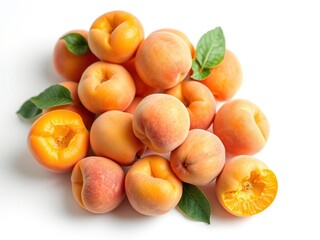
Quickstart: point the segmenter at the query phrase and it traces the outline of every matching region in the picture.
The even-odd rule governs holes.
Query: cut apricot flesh
[[[241,155],[229,160],[220,174],[217,179],[215,187],[217,197],[222,206],[233,215],[243,217],[250,216],[261,212],[270,206],[276,197],[278,189],[278,182],[275,173],[271,170],[261,161],[251,156]]]
[[[80,115],[72,111],[62,109],[47,112],[34,122],[29,133],[28,140],[29,149],[36,160],[45,167],[55,172],[67,172],[71,171],[76,162],[85,157],[87,154],[89,147],[89,133],[84,124]]]
[[[270,170],[266,169],[259,173],[252,171],[250,175],[247,179],[243,179],[243,181],[239,183],[239,188],[233,191],[225,192],[223,195],[223,199],[228,209],[236,215],[243,216],[248,216],[259,213],[269,206],[273,201],[276,195],[278,186],[276,177],[274,173]]]

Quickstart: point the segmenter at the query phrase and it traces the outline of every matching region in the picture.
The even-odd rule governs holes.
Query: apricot
[[[186,43],[190,50],[192,58],[195,58],[196,54],[195,48],[194,46],[185,33],[177,29],[171,28],[162,28],[164,29],[160,29],[156,31],[167,31],[173,33],[177,35]]]
[[[61,173],[70,172],[76,163],[87,155],[89,148],[89,133],[80,115],[73,111],[61,109],[45,113],[36,120],[32,125],[28,135],[28,145],[32,155],[40,164],[51,171]]]
[[[208,184],[214,180],[218,176],[222,169],[225,163],[225,149],[221,141],[217,136],[210,132],[206,130],[200,129],[194,129],[190,130],[187,138],[183,143],[171,152],[170,159],[170,164],[172,169],[177,176],[184,182],[199,186],[203,186]]]
[[[163,153],[170,152],[181,144],[187,137],[190,126],[190,120],[188,112],[186,108],[180,100],[173,96],[162,93],[157,93],[146,96],[137,106],[133,116],[133,132],[148,148],[158,153]]]
[[[209,89],[204,85],[197,81],[189,80],[185,80],[180,83],[174,87],[165,91],[164,93],[172,95],[176,97],[181,101],[182,101],[187,108],[189,114],[190,120],[190,129],[200,128],[201,129],[208,129],[212,123],[216,110],[216,104],[215,99],[213,95]]]
[[[224,58],[220,64],[215,67],[210,69],[210,75],[206,78],[200,82],[207,86],[211,91],[215,97],[215,99],[219,101],[223,101],[230,100],[238,91],[242,85],[243,77],[241,64],[235,54],[229,50],[226,50]]]
[[[233,155],[239,155],[244,154],[251,155],[260,151],[266,144],[269,134],[269,124],[267,118],[257,105],[250,101],[245,99],[234,99],[224,103],[217,112],[213,124],[213,132],[220,138],[224,145],[227,152]]]
[[[150,155],[140,159],[133,164],[126,174],[125,183],[125,188],[127,197],[132,207],[138,212],[145,215],[156,216],[164,214],[176,207],[182,195],[182,183],[174,174],[167,159],[161,156],[154,155]]]
[[[90,129],[92,124],[95,119],[95,114],[86,109],[82,104],[78,96],[78,82],[66,81],[65,81],[58,83],[61,85],[67,88],[70,92],[73,103],[68,104],[49,108],[44,110],[44,114],[45,113],[49,111],[60,109],[64,109],[76,112],[77,113],[81,116],[83,121],[85,125],[88,130]]]
[[[184,79],[190,71],[192,62],[192,56],[189,48],[183,39],[174,33],[166,31],[157,31],[150,34],[147,38],[143,40],[138,49],[136,54],[135,61],[136,71],[144,82],[151,87],[159,89],[166,89],[174,87]]]
[[[83,74],[78,87],[78,95],[83,105],[89,110],[94,113],[99,114],[109,110],[125,110],[131,103],[135,95],[135,87],[133,79],[127,70],[121,65],[99,61],[89,66]]]
[[[215,192],[217,197],[223,208],[233,215],[241,217],[247,217],[262,212],[271,205],[277,195],[278,185],[277,178],[273,171],[269,169],[265,163],[255,157],[244,155],[239,155],[229,160],[225,165],[222,171],[216,180],[215,187]]]
[[[94,156],[90,156],[79,160],[74,167],[71,175],[72,191],[75,200],[81,207],[93,213],[109,213],[120,205],[125,197],[125,190],[124,186],[125,176],[124,170],[115,162],[107,158]]]
[[[92,24],[89,31],[88,41],[91,51],[101,60],[114,63],[123,63],[130,60],[135,54],[137,49],[141,42],[144,38],[144,30],[142,25],[138,18],[132,14],[128,12],[116,10],[116,11],[107,12],[98,17]]]
[[[93,122],[92,127],[90,133],[90,139],[91,147],[95,155],[106,157],[111,159],[115,161],[121,165],[130,165],[136,160],[137,156],[141,156],[145,149],[144,144],[134,135],[132,127],[132,122],[133,116],[129,113],[116,110],[110,110],[98,116],[96,120]]]
[[[136,90],[136,96],[140,97],[144,97],[150,94],[155,93],[161,91],[148,85],[141,79],[136,70],[135,63],[135,58],[134,58],[129,61],[125,63],[122,64],[128,71],[131,75],[134,81]]]
[[[87,67],[99,59],[89,50],[84,54],[80,55],[76,55],[69,51],[67,47],[66,48],[66,43],[64,39],[59,39],[56,43],[54,48],[53,55],[53,63],[54,67],[58,74],[66,80],[71,81],[79,82],[82,74]],[[63,35],[71,33],[77,33],[84,37],[87,41],[88,37],[88,31],[84,30],[72,30]]]

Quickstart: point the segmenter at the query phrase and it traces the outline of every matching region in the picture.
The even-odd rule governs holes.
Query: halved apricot
[[[227,211],[236,216],[244,217],[253,215],[261,212],[271,205],[277,195],[278,185],[277,179],[275,173],[267,167],[265,163],[255,157],[244,155],[240,155],[229,160],[225,165],[221,173],[216,180],[215,189],[218,200]]]
[[[35,159],[44,167],[52,171],[61,173],[66,172],[70,172],[76,163],[87,155],[89,148],[89,133],[80,115],[73,111],[60,109],[48,112],[43,115],[34,122],[29,132],[28,139],[28,145],[31,152]]]

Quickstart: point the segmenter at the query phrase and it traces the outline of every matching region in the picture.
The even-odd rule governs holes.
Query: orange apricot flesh
[[[89,133],[80,115],[72,111],[59,109],[61,110],[54,110],[46,113],[36,120],[31,127],[28,137],[28,145],[31,152],[34,157],[41,165],[54,172],[70,172],[75,164],[87,154],[89,147]]]
[[[275,173],[267,167],[265,163],[255,157],[246,155],[239,155],[229,160],[225,165],[221,173],[218,177],[215,184],[215,191],[218,199],[222,206],[230,213],[236,216],[245,217],[257,214],[261,212],[270,206],[276,197],[278,189],[278,182]]]

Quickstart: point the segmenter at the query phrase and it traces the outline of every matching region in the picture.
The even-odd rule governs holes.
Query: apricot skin
[[[127,70],[121,65],[99,61],[89,66],[82,75],[78,88],[78,95],[83,105],[90,111],[94,113],[99,114],[109,110],[118,110],[123,111],[130,105],[135,95],[135,87],[133,79]]]
[[[93,63],[99,60],[90,50],[86,53],[82,55],[76,55],[72,53],[67,49],[66,45],[65,40],[59,39],[56,44],[54,48],[53,55],[53,64],[55,69],[59,75],[63,77],[64,80],[79,82],[82,74],[87,67]],[[65,35],[71,33],[78,33],[82,35],[86,40],[88,37],[88,32],[85,30],[73,30],[66,33]]]
[[[216,110],[216,102],[214,97],[210,90],[204,85],[197,81],[189,80],[185,80],[181,82],[181,83],[174,87],[165,91],[164,93],[172,95],[176,97],[181,101],[182,101],[187,108],[190,118],[190,129],[194,129],[198,128],[203,129],[208,129],[212,123]]]
[[[225,149],[221,141],[217,136],[210,132],[206,130],[200,129],[194,129],[190,130],[187,138],[182,144],[171,152],[170,159],[170,163],[172,168],[175,173],[182,181],[195,185],[199,186],[203,186],[208,184],[216,178],[220,173],[224,165],[225,161]]]
[[[156,31],[167,31],[175,34],[179,36],[187,45],[189,47],[192,58],[195,58],[196,54],[194,45],[192,43],[186,35],[185,33],[177,29],[171,28],[162,28],[164,29],[160,29]]]
[[[94,156],[90,156],[82,159],[74,166],[71,177],[72,189],[74,198],[81,207],[93,213],[106,213],[112,211],[120,205],[125,196],[125,191],[124,186],[125,174],[122,168],[112,160],[106,158]]]
[[[174,87],[184,79],[190,71],[192,62],[192,58],[190,50],[186,43],[177,34],[166,31],[157,31],[152,33],[144,40],[143,40],[136,53],[135,61],[136,71],[144,82],[151,87],[158,89],[166,89]]]
[[[142,100],[138,105],[133,115],[133,129],[134,133],[147,147],[156,152],[161,153],[170,152],[181,144],[187,137],[190,126],[190,120],[188,112],[182,102],[175,97],[167,94],[159,93],[149,95]]]
[[[96,19],[92,24],[90,28],[89,33],[88,40],[89,46],[93,53],[101,60],[113,63],[123,63],[133,58],[136,51],[141,42],[144,38],[144,32],[143,27],[140,21],[135,16],[128,12],[116,10],[103,14]]]
[[[127,173],[125,181],[125,188],[128,199],[132,207],[138,212],[144,215],[152,216],[156,216],[164,214],[176,207],[182,195],[182,183],[175,175],[171,169],[168,160],[161,156],[153,155],[149,155],[135,162],[131,167]]]
[[[206,78],[200,82],[207,86],[211,91],[215,97],[216,100],[221,101],[226,101],[231,99],[237,93],[240,88],[242,84],[243,78],[242,68],[240,63],[238,59],[234,53],[227,49],[223,60],[219,65],[215,67],[210,69],[210,75]]]
[[[91,147],[93,151],[96,155],[106,157],[111,159],[115,161],[121,165],[131,165],[136,159],[138,155],[142,155],[145,148],[143,143],[134,135],[132,127],[132,120],[133,116],[129,113],[116,110],[110,110],[98,116],[94,122],[91,129],[90,134],[90,139]]]
[[[267,118],[257,105],[252,102],[245,99],[234,99],[224,103],[217,112],[213,124],[213,132],[220,138],[224,145],[227,152],[233,155],[239,155],[243,154],[250,155],[257,153],[265,146],[269,135],[269,124]]]

